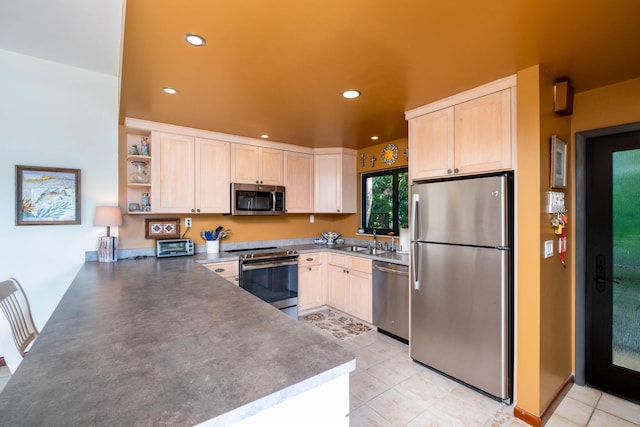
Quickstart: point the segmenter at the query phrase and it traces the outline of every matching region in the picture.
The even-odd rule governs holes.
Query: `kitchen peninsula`
[[[276,420],[278,425],[348,425],[349,397],[349,372],[355,369],[355,357],[346,350],[208,270],[190,257],[166,259],[122,260],[116,263],[85,263],[28,354],[0,396],[0,414],[4,425],[235,425],[265,425]]]

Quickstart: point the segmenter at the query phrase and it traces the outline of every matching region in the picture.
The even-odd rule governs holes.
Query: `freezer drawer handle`
[[[418,291],[420,290],[420,279],[419,281],[421,267],[420,263],[421,263],[420,245],[418,243],[414,243],[413,248],[413,262],[411,263],[413,282],[413,290]]]
[[[404,276],[408,276],[408,271],[404,271],[392,269],[376,265],[374,265],[374,268],[380,271],[388,273],[400,275]]]

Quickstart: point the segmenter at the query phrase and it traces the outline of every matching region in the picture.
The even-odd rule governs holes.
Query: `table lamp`
[[[94,221],[94,226],[107,226],[107,236],[99,237],[98,258],[99,262],[113,262],[117,261],[117,247],[118,237],[110,235],[110,226],[120,226],[122,223],[122,215],[119,207],[99,206],[96,210]]]

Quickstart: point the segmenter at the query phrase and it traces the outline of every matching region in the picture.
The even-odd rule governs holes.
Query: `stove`
[[[297,319],[298,313],[298,251],[274,247],[257,248],[232,250],[224,251],[239,255],[240,270],[239,286],[254,295],[273,306],[292,318]]]

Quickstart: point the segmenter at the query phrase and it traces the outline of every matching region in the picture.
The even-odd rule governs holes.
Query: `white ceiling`
[[[0,0],[0,49],[35,57],[114,76],[120,76],[121,60],[121,49],[124,0]]]

